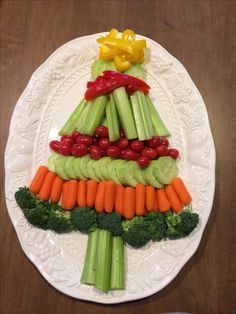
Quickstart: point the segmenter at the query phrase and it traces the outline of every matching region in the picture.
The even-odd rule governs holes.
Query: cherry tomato
[[[141,155],[147,157],[152,160],[155,159],[156,159],[157,155],[156,149],[147,147],[142,150]]]
[[[87,135],[79,135],[77,139],[77,143],[80,144],[86,144],[84,145],[89,146],[93,144],[93,138],[91,136]]]
[[[122,150],[126,149],[126,147],[127,149],[129,145],[129,141],[128,140],[124,138],[120,138],[117,143],[117,146]]]
[[[101,138],[98,143],[98,144],[101,149],[106,150],[110,145],[110,140],[107,138]]]
[[[168,151],[168,155],[174,159],[177,159],[179,156],[179,151],[178,150],[173,148],[174,149],[169,149]]]
[[[162,156],[167,156],[168,154],[168,148],[165,146],[161,145],[157,147],[156,146],[157,157]]]
[[[60,142],[56,140],[51,140],[53,141],[50,141],[49,145],[51,149],[55,152],[59,152],[59,148],[61,143]]]
[[[142,142],[138,140],[135,140],[131,141],[130,147],[135,151],[137,152],[141,152],[145,147],[145,144]]]
[[[120,159],[125,159],[125,150],[122,150],[120,155]]]
[[[84,144],[76,144],[72,146],[71,150],[71,154],[74,156],[78,157],[86,155],[88,152],[88,147]]]
[[[71,138],[72,138],[75,143],[80,134],[78,131],[74,131],[71,136]]]
[[[147,141],[147,145],[152,148],[156,148],[158,146],[162,143],[162,140],[160,136],[153,136],[155,137],[151,137],[153,138]]]
[[[71,146],[73,142],[73,139],[70,137],[72,136],[66,135],[62,135],[61,138],[61,142],[66,142],[70,144]]]
[[[142,168],[146,168],[150,163],[150,159],[148,157],[144,156],[140,156],[137,161],[138,165]]]
[[[168,149],[169,145],[169,140],[167,138],[163,138],[161,142],[161,145],[166,146]]]
[[[71,144],[67,142],[61,142],[59,148],[59,153],[65,156],[71,155],[70,154],[71,148]]]
[[[89,154],[91,158],[97,160],[101,158],[102,157],[102,153],[100,148],[98,147],[100,146],[95,145],[91,145],[89,148]]]
[[[123,153],[126,160],[137,160],[139,156],[139,154],[135,151],[131,149],[127,149],[123,151],[125,152]]]
[[[120,148],[118,146],[112,145],[108,147],[106,151],[108,156],[114,158],[118,158],[120,156],[121,152]]]
[[[99,138],[108,138],[109,134],[108,132],[108,128],[102,125],[98,126],[97,127],[95,133]]]

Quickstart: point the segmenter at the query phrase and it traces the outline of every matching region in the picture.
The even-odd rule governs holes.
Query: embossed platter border
[[[32,227],[28,224],[14,200],[14,193],[19,186],[27,185],[37,166],[45,163],[49,154],[48,141],[56,136],[59,129],[75,105],[75,99],[80,100],[83,95],[86,80],[89,80],[91,64],[98,52],[96,39],[101,33],[75,39],[67,43],[55,51],[33,74],[26,88],[17,103],[11,121],[8,141],[5,153],[5,188],[7,208],[23,250],[47,281],[57,289],[66,294],[76,298],[102,303],[118,303],[143,298],[159,291],[172,281],[184,265],[196,251],[211,211],[215,186],[215,150],[210,128],[205,104],[199,92],[184,67],[160,45],[150,39],[146,38],[148,47],[146,54],[146,61],[144,65],[148,72],[148,82],[152,89],[151,95],[160,113],[172,134],[171,141],[172,145],[179,149],[182,157],[179,162],[180,173],[187,185],[193,197],[193,209],[199,213],[201,221],[197,229],[187,238],[180,240],[151,243],[138,251],[127,247],[126,261],[127,269],[127,289],[123,291],[113,291],[105,295],[91,287],[80,284],[80,279],[86,247],[87,237],[77,232],[66,235],[58,235],[49,231],[45,231]]]

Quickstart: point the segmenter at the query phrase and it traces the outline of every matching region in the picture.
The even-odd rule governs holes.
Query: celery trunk
[[[139,140],[146,140],[151,139],[154,134],[154,130],[152,124],[150,112],[149,113],[148,107],[144,93],[140,91],[136,91],[131,97],[131,101],[134,117],[136,127],[138,135]]]
[[[125,289],[125,264],[124,247],[124,243],[123,239],[119,236],[114,236],[113,239],[112,250],[112,254],[111,275],[111,284],[110,288],[114,290],[117,289]]]
[[[102,95],[96,98],[91,102],[88,103],[88,108],[81,122],[82,124],[78,129],[79,132],[89,135],[94,135],[96,127],[102,123],[105,114],[105,110],[107,101],[107,96]]]
[[[126,138],[129,139],[137,138],[137,134],[133,115],[130,102],[125,89],[124,87],[120,87],[116,89],[115,89],[112,94],[113,94],[118,114],[121,124],[125,134]]]
[[[95,280],[95,269],[96,257],[96,253],[98,234],[98,229],[95,230],[90,232],[88,236],[88,240],[86,254],[84,264],[84,266],[81,278],[81,283],[90,284],[94,284]]]
[[[111,93],[110,95],[110,99],[107,104],[106,107],[107,126],[108,127],[109,137],[110,141],[115,141],[119,139],[120,137],[119,124],[117,112],[115,102],[113,97]]]
[[[155,107],[150,97],[147,94],[146,99],[146,100],[151,116],[152,123],[155,133],[158,135],[163,137],[167,137],[171,135],[167,128],[166,127],[160,116]]]
[[[83,110],[86,105],[86,100],[84,99],[82,99],[80,103],[77,106],[68,119],[64,125],[59,132],[59,135],[70,135],[74,132],[73,131],[77,129],[78,125],[77,125],[80,115],[81,114]]]
[[[110,289],[111,263],[112,251],[112,239],[113,237],[111,232],[107,230],[105,230],[99,229],[98,233],[97,248],[95,271],[95,287],[100,290],[104,292],[108,292]]]

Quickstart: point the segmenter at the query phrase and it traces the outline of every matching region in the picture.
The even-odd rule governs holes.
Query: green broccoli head
[[[166,233],[167,227],[165,217],[163,214],[156,212],[152,212],[148,214],[147,215],[145,218],[146,223],[148,232],[149,232],[150,236],[153,241],[159,241],[164,238]]]
[[[48,222],[49,214],[51,209],[51,205],[47,202],[37,201],[39,200],[37,200],[34,208],[24,208],[22,209],[25,216],[29,223],[35,226],[45,230],[48,229]]]
[[[71,221],[73,226],[77,229],[82,232],[88,232],[96,228],[96,224],[97,214],[94,210],[90,208],[85,207],[83,208],[75,208],[71,213]]]
[[[133,218],[129,220],[130,219],[123,220],[122,224],[123,230],[124,231],[126,232],[127,231],[132,227],[136,225],[143,224],[145,219],[144,218],[143,216],[137,216],[133,217]]]
[[[28,187],[21,187],[16,191],[15,195],[15,199],[18,206],[22,209],[32,209],[34,208],[36,203],[36,199],[34,195],[30,192]]]
[[[99,213],[97,217],[97,224],[98,228],[103,229],[109,230],[113,235],[114,236],[119,236],[123,233],[122,224],[122,220],[121,216],[117,213],[114,212],[109,214],[107,213]]]
[[[122,224],[123,228],[123,232],[122,236],[124,240],[125,241],[130,245],[136,248],[139,248],[145,245],[151,238],[148,230],[146,221],[145,221],[144,217],[140,216],[135,216],[133,219],[129,220],[124,220]]]
[[[48,221],[48,228],[58,233],[66,233],[75,230],[74,226],[72,225],[71,218],[71,213],[72,212],[63,210],[59,205],[53,205],[53,206],[49,214]]]

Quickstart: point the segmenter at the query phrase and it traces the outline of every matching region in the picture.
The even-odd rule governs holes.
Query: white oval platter
[[[184,180],[193,198],[193,208],[200,216],[200,224],[189,237],[179,240],[150,243],[143,248],[138,250],[127,247],[126,254],[127,278],[127,290],[102,293],[90,286],[82,285],[80,279],[88,237],[77,232],[65,235],[59,235],[49,231],[44,231],[29,225],[14,200],[14,192],[21,186],[28,185],[36,169],[40,165],[45,164],[50,153],[48,143],[57,137],[58,132],[76,105],[83,97],[86,87],[86,83],[90,78],[90,66],[98,54],[97,38],[105,33],[94,34],[94,35],[77,38],[67,43],[55,51],[33,74],[26,88],[17,103],[11,121],[8,141],[5,153],[5,188],[7,208],[22,248],[26,255],[33,263],[46,280],[57,289],[70,296],[80,299],[103,303],[117,303],[140,299],[151,295],[161,290],[174,279],[181,269],[196,251],[200,241],[211,211],[215,186],[215,149],[209,125],[208,116],[204,102],[199,92],[184,67],[159,44],[143,36],[136,36],[140,38],[145,38],[147,42],[146,61],[144,65],[148,73],[147,81],[151,87],[151,96],[161,115],[172,135],[170,141],[172,146],[180,150],[181,156],[179,161],[180,175]]]

